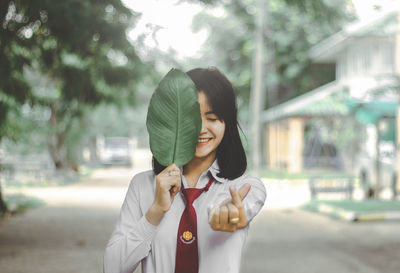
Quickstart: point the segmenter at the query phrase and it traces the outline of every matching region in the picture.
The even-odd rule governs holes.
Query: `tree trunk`
[[[8,209],[6,204],[3,198],[2,192],[1,177],[0,178],[0,216],[4,215],[7,211]],[[0,176],[2,175],[1,170],[1,160],[0,163]]]
[[[258,0],[257,3],[257,13],[255,17],[255,22],[256,26],[255,35],[256,44],[255,51],[253,55],[252,81],[251,85],[250,108],[251,113],[250,117],[252,126],[251,129],[252,134],[251,149],[251,156],[253,168],[256,172],[261,169],[262,157],[261,141],[262,141],[261,123],[260,116],[262,110],[263,102],[262,98],[263,86],[264,45],[264,4],[268,5],[270,1]]]
[[[397,146],[396,144],[397,150],[397,176],[396,174],[397,180],[396,185],[396,189],[394,192],[400,193],[400,100],[397,115]],[[395,53],[396,59],[395,67],[396,71],[395,72],[398,77],[400,77],[400,10],[398,11],[397,20],[397,31],[395,49]]]
[[[8,209],[6,204],[3,198],[2,192],[1,181],[0,184],[0,216],[5,214],[6,213]]]
[[[375,168],[375,176],[376,174],[375,180],[375,184],[373,187],[374,194],[374,198],[378,198],[379,196],[380,188],[381,180],[380,182],[381,177],[381,173],[380,156],[380,129],[379,131],[380,123],[380,119],[375,126],[376,130],[377,137],[376,138],[376,145],[375,149],[376,149]]]
[[[63,150],[63,136],[59,134],[54,134],[56,135],[48,135],[47,138],[47,145],[49,153],[53,161],[54,165],[57,169],[63,169],[67,167],[66,161],[65,154]]]
[[[58,123],[60,123],[56,116],[57,108],[57,104],[52,104],[50,108],[51,110],[51,116],[49,121],[52,133],[49,133],[46,140],[49,153],[57,170],[69,168],[67,161],[65,147],[64,148],[65,143],[65,139],[71,126],[72,122],[71,115],[66,117],[62,125]]]

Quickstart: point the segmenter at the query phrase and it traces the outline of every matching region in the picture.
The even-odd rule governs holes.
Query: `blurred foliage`
[[[301,206],[302,209],[320,212],[319,209],[320,206],[331,207],[331,213],[326,213],[333,217],[340,217],[339,211],[351,213],[350,212],[362,214],[367,213],[379,213],[396,212],[400,211],[400,201],[382,200],[313,200],[306,203]],[[373,221],[373,219],[382,221],[384,219],[377,219],[377,215],[370,220]]]
[[[103,102],[114,103],[119,105],[135,103],[135,88],[140,79],[151,71],[151,66],[142,62],[136,54],[135,50],[128,40],[125,33],[128,28],[133,26],[139,15],[126,8],[119,0],[96,1],[92,0],[82,1],[73,0],[61,1],[0,1],[0,114],[0,138],[5,136],[16,140],[28,131],[26,126],[35,113],[41,117],[36,123],[36,131],[46,134],[45,142],[57,167],[64,167],[67,156],[67,146],[74,145],[90,125],[81,118],[91,112],[94,106]],[[20,115],[25,117],[26,124],[21,123]],[[25,107],[25,114],[21,110]]]
[[[345,118],[338,116],[333,116],[331,117],[326,117],[322,118],[316,117],[309,119],[305,127],[304,136],[304,143],[303,156],[310,152],[312,148],[310,145],[313,141],[313,139],[317,137],[322,145],[331,145],[337,150],[340,161],[345,163],[354,164],[354,155],[360,152],[361,148],[367,137],[366,128],[357,121],[354,116],[348,116]]]
[[[353,18],[347,10],[346,0],[323,1],[319,0],[302,1],[286,0],[269,0],[268,11],[265,15],[266,27],[264,34],[266,43],[265,58],[264,62],[266,66],[265,72],[266,76],[265,80],[267,90],[273,87],[277,89],[278,99],[275,103],[280,103],[335,79],[334,64],[312,64],[307,53],[311,46],[339,30],[344,24]],[[220,4],[221,10],[217,14],[204,11],[195,17],[193,27],[195,31],[205,28],[209,31],[210,35],[205,45],[202,58],[199,62],[217,66],[228,75],[236,87],[239,97],[239,106],[247,107],[250,93],[253,52],[255,48],[254,35],[255,28],[254,17],[257,11],[254,0],[230,0]],[[267,68],[271,65],[275,67],[271,71]],[[272,106],[268,101],[265,105]]]
[[[178,2],[183,3],[183,2],[196,3],[202,3],[206,5],[213,5],[223,1],[219,0],[181,0]]]
[[[18,193],[14,193],[16,194],[9,194],[5,195],[5,201],[9,210],[12,214],[16,214],[25,212],[26,209],[40,207],[45,205],[45,202],[38,198]]]
[[[320,177],[326,179],[332,179],[345,178],[350,176],[346,173],[337,170],[333,171],[331,169],[327,169],[319,168],[321,169],[303,170],[300,172],[290,172],[285,170],[269,169],[263,169],[260,174],[263,179],[286,180],[307,180],[313,177]]]

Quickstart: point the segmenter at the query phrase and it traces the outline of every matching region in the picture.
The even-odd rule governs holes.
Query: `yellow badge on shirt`
[[[186,244],[191,244],[195,239],[195,238],[191,232],[189,231],[185,231],[180,237],[182,242]]]

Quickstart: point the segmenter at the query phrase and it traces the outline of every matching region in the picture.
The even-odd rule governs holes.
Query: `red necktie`
[[[182,189],[186,202],[186,207],[181,217],[177,237],[177,247],[176,256],[175,273],[198,273],[199,264],[197,236],[197,218],[195,210],[192,204],[195,199],[200,196],[203,191],[207,191],[213,182],[215,180],[211,177],[209,181],[205,187],[200,189],[192,188]]]

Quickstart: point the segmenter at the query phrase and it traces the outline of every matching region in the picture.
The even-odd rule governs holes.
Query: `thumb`
[[[246,184],[248,183],[244,184],[239,190],[238,192],[241,202],[246,197],[248,193],[251,188],[250,184]]]
[[[232,196],[232,203],[236,206],[241,206],[242,201],[250,190],[250,186],[249,184],[245,184],[237,191],[235,187],[232,186],[229,188],[231,196]]]
[[[231,201],[234,205],[238,207],[241,206],[241,200],[239,195],[235,187],[234,186],[230,186],[229,189],[230,193],[232,198]]]

